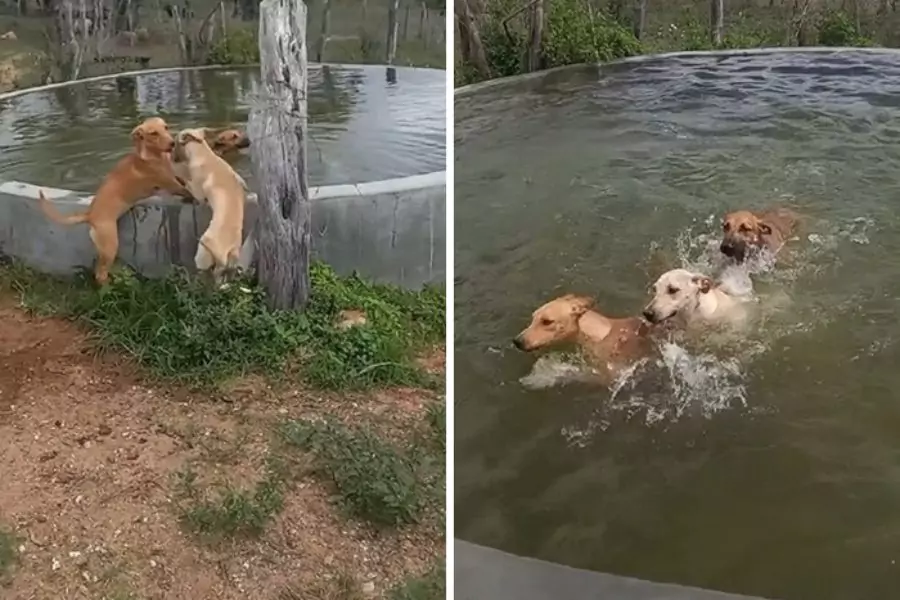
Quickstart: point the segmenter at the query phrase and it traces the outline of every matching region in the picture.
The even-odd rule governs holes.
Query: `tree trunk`
[[[398,29],[398,20],[399,0],[390,0],[387,37],[386,56],[386,65],[393,65],[396,56]]]
[[[469,0],[455,0],[454,5],[459,31],[460,49],[463,61],[474,67],[482,79],[489,79],[491,75],[483,45],[469,5]]]
[[[526,68],[527,72],[534,72],[541,68],[542,47],[544,16],[544,9],[543,0],[536,0],[532,7],[530,35]]]
[[[635,7],[635,11],[633,27],[633,32],[636,39],[641,40],[646,28],[647,6],[647,0],[637,0]]]
[[[316,49],[316,62],[321,63],[323,59],[324,52],[328,39],[330,24],[331,0],[323,0],[323,6],[322,19],[319,40],[318,38]]]
[[[714,46],[718,47],[722,45],[723,35],[723,24],[724,0],[710,0],[710,32],[711,42]]]
[[[258,280],[266,292],[269,308],[286,310],[304,308],[309,299],[310,217],[311,210],[307,177],[307,88],[306,3],[300,0],[262,0],[260,7],[259,39],[261,71],[260,97],[251,111],[248,124],[253,166],[258,188],[259,215],[255,231],[257,243],[256,266]]]
[[[419,25],[419,31],[418,38],[427,42],[428,9],[426,3],[423,1],[421,4],[420,20]]]

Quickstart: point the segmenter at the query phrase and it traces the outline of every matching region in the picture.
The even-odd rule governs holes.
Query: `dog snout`
[[[642,314],[645,319],[650,323],[655,323],[657,319],[655,311],[648,307],[643,310]]]
[[[251,144],[249,138],[244,137],[238,142],[237,147],[240,149],[248,148]]]
[[[521,335],[514,337],[512,344],[518,349],[524,351],[528,350],[527,349]]]

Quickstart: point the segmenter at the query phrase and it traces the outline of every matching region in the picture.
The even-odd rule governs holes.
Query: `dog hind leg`
[[[94,244],[98,254],[95,269],[95,280],[101,286],[107,284],[109,277],[109,272],[115,261],[117,255],[119,243],[118,234],[117,223],[104,223],[93,224],[89,231],[90,238]]]

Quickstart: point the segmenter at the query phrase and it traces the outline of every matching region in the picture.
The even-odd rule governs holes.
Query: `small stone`
[[[374,594],[375,590],[375,583],[371,581],[366,581],[368,582],[363,583],[362,588],[363,593],[369,595]]]
[[[328,555],[324,560],[325,566],[329,566],[333,565],[335,559],[332,555]]]
[[[51,567],[53,571],[59,570],[58,569],[62,566],[57,558],[53,558]]]
[[[101,424],[98,429],[98,434],[101,436],[107,436],[111,434],[112,430],[109,426],[105,424]]]
[[[58,452],[55,450],[51,450],[40,454],[38,460],[41,462],[46,462],[58,456]]]
[[[150,560],[150,566],[154,568],[157,567],[157,562],[154,560]]]

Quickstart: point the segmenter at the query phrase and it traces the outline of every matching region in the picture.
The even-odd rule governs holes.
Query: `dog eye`
[[[668,294],[673,295],[677,294],[679,291],[679,289],[675,287],[671,286],[670,285],[667,289]]]
[[[546,326],[552,325],[553,324],[553,320],[548,318],[542,318],[540,322],[541,322],[541,325]]]
[[[749,231],[750,230],[748,226],[746,225],[741,225],[739,229],[739,231],[745,233]]]

